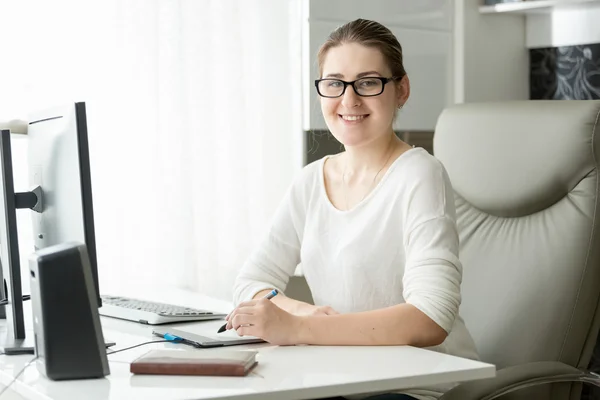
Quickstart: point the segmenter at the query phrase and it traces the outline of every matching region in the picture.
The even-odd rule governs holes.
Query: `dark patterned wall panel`
[[[530,49],[530,99],[584,100],[593,99],[600,99],[600,44],[595,44],[535,49]]]
[[[343,146],[340,142],[336,140],[330,132],[325,130],[313,130],[309,131],[305,131],[305,164],[307,165],[325,156],[339,153],[343,151]]]

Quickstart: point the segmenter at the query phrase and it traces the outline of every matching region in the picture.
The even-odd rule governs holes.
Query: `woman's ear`
[[[404,75],[400,81],[395,81],[396,87],[396,94],[397,108],[401,108],[405,104],[408,99],[410,95],[410,83],[408,75]]]

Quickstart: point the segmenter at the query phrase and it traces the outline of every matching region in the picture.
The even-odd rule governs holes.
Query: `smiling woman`
[[[392,70],[385,61],[383,53],[379,49],[352,42],[339,46],[329,47],[327,42],[321,50],[320,63],[322,79],[316,81],[317,91],[322,98],[321,105],[324,118],[334,137],[347,147],[370,141],[379,135],[386,134],[391,130],[396,108],[401,108],[408,98],[410,91],[409,81],[403,67]],[[366,60],[361,71],[357,69],[356,59]],[[350,127],[360,127],[359,131],[348,129]],[[353,90],[346,90],[350,86]],[[349,82],[344,80],[354,79]]]
[[[308,165],[294,181],[275,215],[270,231],[242,268],[234,288],[234,301],[238,306],[229,316],[226,329],[234,329],[241,335],[253,335],[275,344],[360,345],[407,345],[432,347],[438,351],[469,358],[478,358],[475,346],[459,313],[462,266],[458,256],[458,240],[452,187],[443,165],[425,150],[412,147],[398,138],[391,127],[398,111],[410,97],[410,81],[403,66],[402,47],[390,30],[376,22],[359,19],[344,25],[332,33],[319,52],[320,79],[315,80],[315,88],[321,99],[321,109],[330,132],[346,149],[335,156],[326,156]],[[269,301],[259,298],[272,289],[283,291],[300,262],[315,302],[314,306],[280,295]],[[412,388],[403,394],[387,394],[381,399],[436,399],[448,388]]]

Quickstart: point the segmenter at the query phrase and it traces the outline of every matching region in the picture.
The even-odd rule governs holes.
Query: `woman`
[[[477,359],[475,347],[462,319],[458,315],[462,269],[458,256],[458,240],[452,187],[443,166],[423,149],[414,148],[397,138],[392,127],[397,112],[409,99],[410,83],[403,66],[401,46],[391,32],[379,23],[358,19],[335,30],[321,48],[318,56],[321,79],[315,82],[325,120],[331,132],[345,147],[345,151],[335,156],[328,156],[305,167],[293,183],[277,212],[267,237],[244,265],[235,283],[234,300],[238,306],[228,317],[227,329],[236,329],[237,334],[258,336],[271,343],[283,345],[304,344],[329,345],[408,345],[426,347],[434,346],[437,351]],[[261,298],[273,288],[282,291],[300,261],[315,302],[314,306],[279,295],[269,301]],[[409,389],[400,394],[386,394],[386,399],[431,399],[439,397],[446,388]]]

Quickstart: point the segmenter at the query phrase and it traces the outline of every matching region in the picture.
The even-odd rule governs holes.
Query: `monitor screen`
[[[85,103],[81,102],[53,108],[29,115],[28,140],[28,158],[29,182],[32,187],[40,186],[42,194],[42,212],[31,212],[35,247],[38,250],[49,246],[72,241],[85,243],[88,251],[99,306],[101,306],[99,290],[93,210],[87,123]]]

